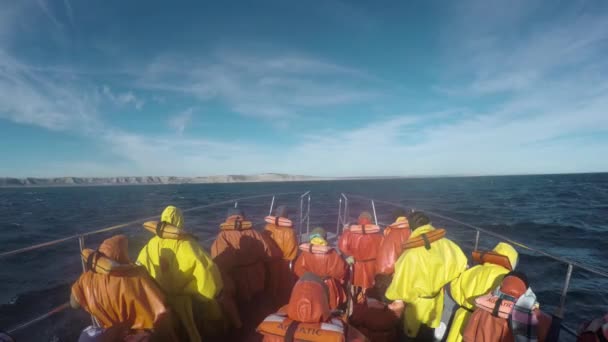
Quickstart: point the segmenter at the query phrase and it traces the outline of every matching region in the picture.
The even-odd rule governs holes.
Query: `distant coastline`
[[[263,173],[265,174],[245,175],[225,175],[194,177],[159,176],[123,177],[56,177],[46,178],[28,177],[24,178],[0,177],[0,188],[5,187],[66,187],[89,186],[109,186],[132,185],[159,185],[194,184],[246,183],[277,182],[292,182],[311,181],[334,180],[339,178],[306,176],[272,173]]]
[[[237,183],[292,182],[321,181],[372,180],[446,178],[472,178],[495,177],[540,176],[548,176],[596,174],[603,174],[608,172],[583,172],[579,173],[559,173],[537,174],[487,175],[427,175],[359,177],[325,177],[271,173],[267,173],[248,175],[224,175],[189,177],[167,176],[137,176],[115,177],[28,177],[21,178],[15,177],[0,177],[0,188],[43,187],[67,187],[90,186],[115,186],[138,185],[168,185],[191,184],[214,184]]]

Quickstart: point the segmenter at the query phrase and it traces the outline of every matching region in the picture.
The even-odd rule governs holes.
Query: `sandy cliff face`
[[[106,185],[135,185],[158,184],[193,184],[216,183],[260,182],[275,182],[294,181],[321,180],[324,178],[306,176],[266,173],[267,174],[247,175],[224,175],[200,177],[170,177],[166,176],[124,177],[67,177],[45,178],[9,178],[11,177],[0,178],[0,187],[42,186],[61,186]]]

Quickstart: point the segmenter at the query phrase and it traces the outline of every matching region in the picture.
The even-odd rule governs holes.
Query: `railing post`
[[[312,196],[308,195],[308,199],[307,216],[306,215],[307,223],[307,234],[309,234],[310,229],[310,213],[311,201],[311,197]]]
[[[81,257],[80,257],[82,268],[83,273],[87,272],[86,271],[86,267],[84,259],[82,257],[82,253],[85,247],[84,236],[83,237],[82,235],[78,237],[80,251]]]
[[[83,272],[84,274],[86,271],[86,265],[84,260],[82,257],[82,253],[85,247],[84,235],[80,235],[78,238],[80,251],[80,256]],[[93,315],[91,313],[91,321],[93,326],[95,327],[99,327],[99,325],[97,321]]]
[[[478,230],[476,230],[476,234],[475,245],[474,250],[478,250],[479,241],[480,237],[480,231]]]
[[[340,196],[339,201],[339,208],[337,218],[336,234],[339,235],[340,233],[340,225],[341,217],[342,203],[342,199]]]
[[[560,305],[557,309],[555,315],[558,317],[563,319],[564,315],[566,300],[568,290],[570,281],[571,279],[573,269],[573,265],[569,262],[567,272],[562,291],[560,299]]]
[[[269,216],[272,215],[272,211],[274,206],[275,199],[275,195],[273,195],[271,203],[269,212]]]
[[[376,226],[377,224],[378,226],[378,221],[376,211],[374,200],[371,200],[371,206],[372,204],[373,213]]]

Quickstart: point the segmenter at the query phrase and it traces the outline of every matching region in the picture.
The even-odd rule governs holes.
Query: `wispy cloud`
[[[105,85],[102,88],[102,93],[113,103],[120,106],[129,105],[133,105],[137,110],[141,110],[146,102],[143,99],[139,98],[131,91],[120,93],[115,93],[111,90],[109,86]]]
[[[182,135],[186,127],[190,122],[192,118],[195,108],[191,107],[170,118],[168,123],[170,127],[174,128],[178,135]]]
[[[220,52],[217,57],[199,61],[191,61],[174,57],[162,57],[149,64],[138,85],[145,88],[187,94],[195,97],[201,101],[219,100],[228,106],[232,111],[242,115],[270,119],[285,118],[300,115],[318,107],[345,105],[366,102],[381,94],[369,84],[374,81],[361,71],[309,57],[296,55],[278,55],[258,56],[248,53]]]

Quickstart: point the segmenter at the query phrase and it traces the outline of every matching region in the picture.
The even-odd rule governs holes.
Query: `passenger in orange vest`
[[[257,330],[263,337],[264,342],[304,341],[315,342],[357,342],[369,340],[356,329],[338,317],[332,317],[328,302],[328,290],[322,280],[317,276],[311,273],[305,273],[295,285],[290,298],[289,304],[280,309],[277,313],[270,315],[259,325]]]
[[[286,206],[278,206],[275,211],[274,216],[267,216],[265,219],[267,223],[262,234],[267,238],[268,244],[272,247],[273,257],[268,265],[269,271],[268,284],[267,289],[272,296],[275,302],[276,308],[286,304],[289,299],[294,280],[289,265],[297,256],[297,241],[292,221],[288,219],[288,211]]]
[[[246,317],[248,321],[255,321],[257,315],[265,315],[258,302],[265,288],[266,268],[265,263],[270,260],[271,254],[270,249],[262,235],[254,229],[252,222],[247,220],[243,212],[239,209],[233,208],[228,211],[226,221],[220,225],[220,232],[211,247],[211,255],[221,272],[226,288],[219,301],[222,305],[236,328],[247,321],[240,317]],[[233,307],[238,307],[240,314],[235,312]]]
[[[526,276],[519,272],[511,272],[505,276],[500,285],[492,292],[475,300],[476,308],[469,319],[463,334],[463,342],[484,342],[545,341],[551,325],[551,317],[541,312],[535,295],[529,287]]]
[[[342,253],[346,256],[347,263],[354,265],[353,278],[353,285],[356,289],[356,293],[360,295],[364,294],[365,290],[373,287],[374,277],[376,273],[376,260],[379,248],[383,238],[380,228],[376,225],[372,224],[372,215],[368,212],[362,212],[358,219],[358,224],[352,225],[344,231],[338,242],[338,247]],[[359,300],[362,297],[358,296]]]
[[[403,244],[409,239],[411,232],[407,218],[407,213],[403,210],[399,210],[394,215],[394,223],[385,228],[384,233],[384,238],[380,246],[376,262],[376,273],[391,275],[394,273],[394,265],[401,254],[403,250]]]
[[[398,327],[400,323],[400,318],[404,310],[404,306],[400,305],[393,306],[385,296],[385,292],[391,282],[391,276],[378,273],[375,278],[374,287],[367,291],[365,301],[354,305],[352,316],[350,318],[350,323],[358,329],[373,342],[386,342],[397,341],[398,337]]]
[[[128,257],[128,241],[125,235],[117,235],[103,241],[97,252],[86,248],[81,254],[87,265],[87,271],[73,284],[71,292],[70,303],[73,308],[82,308],[93,316],[99,323],[101,328],[118,340],[136,336],[145,340],[150,338],[154,335],[162,340],[178,340],[173,331],[169,309],[165,304],[165,298],[161,290],[143,267],[133,264]],[[94,329],[86,329],[81,338],[88,340],[103,340],[108,338],[107,334],[98,335],[85,333]]]
[[[579,329],[578,335],[577,342],[597,342],[608,341],[608,313],[604,316],[596,319],[590,322],[583,324]]]
[[[312,230],[309,236],[311,242],[300,245],[301,253],[294,265],[294,272],[298,277],[302,277],[305,273],[309,272],[313,273],[322,279],[328,288],[329,292],[329,305],[332,310],[339,308],[346,304],[347,298],[345,287],[347,272],[347,264],[333,247],[329,246],[327,240],[327,234],[324,229],[318,227]]]

